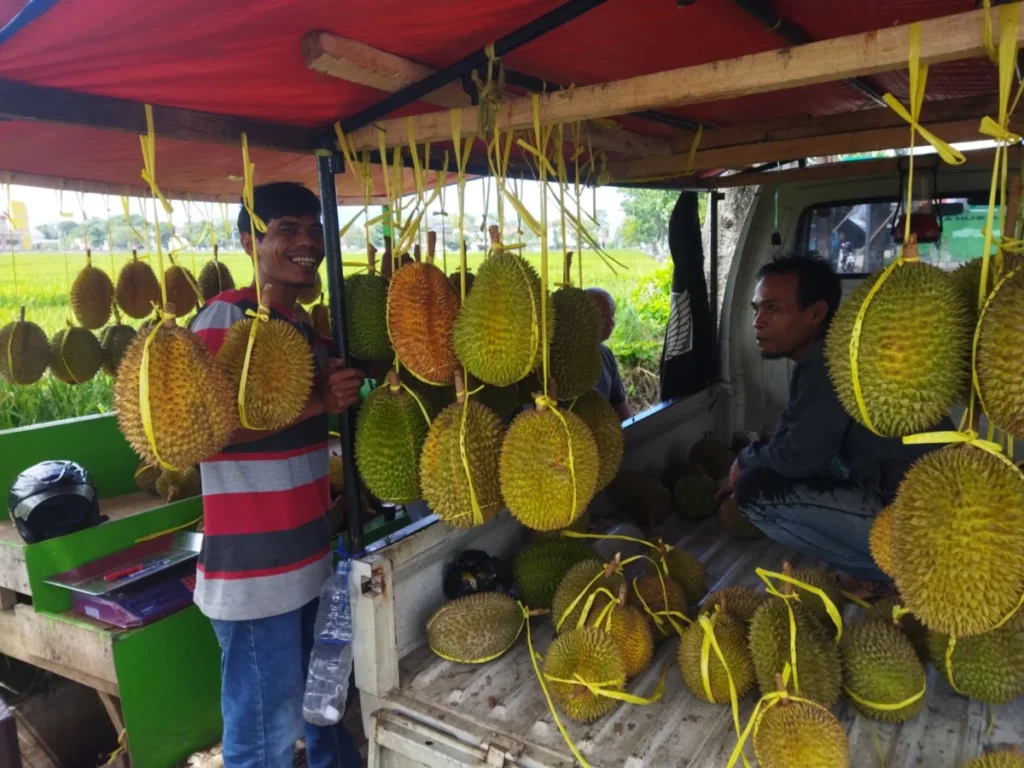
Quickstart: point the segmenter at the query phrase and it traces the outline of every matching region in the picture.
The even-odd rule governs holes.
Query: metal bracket
[[[485,764],[489,767],[498,768],[504,768],[506,762],[515,763],[524,750],[523,744],[503,734],[491,731],[486,738],[487,755]]]

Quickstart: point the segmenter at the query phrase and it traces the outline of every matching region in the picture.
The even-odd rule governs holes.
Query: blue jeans
[[[333,727],[323,728],[306,724],[301,714],[308,663],[314,640],[313,634],[318,600],[314,600],[299,609],[283,615],[248,621],[212,621],[222,652],[221,669],[222,676],[223,752],[225,768],[288,768],[292,767],[295,742],[305,734],[308,765],[312,768],[361,768],[362,762],[352,737],[341,723]]]
[[[736,485],[734,498],[743,515],[769,538],[806,555],[826,562],[858,579],[872,581],[891,581],[877,567],[872,558],[868,542],[871,527],[875,518],[884,506],[884,501],[878,493],[856,482],[826,474],[799,480],[788,479],[771,470],[756,467],[743,471]]]

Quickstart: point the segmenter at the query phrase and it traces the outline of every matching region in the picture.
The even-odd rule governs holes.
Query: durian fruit
[[[753,735],[754,753],[762,768],[849,768],[849,744],[847,735],[842,725],[829,710],[815,704],[784,699],[764,709]]]
[[[145,319],[153,312],[153,306],[161,303],[161,292],[159,282],[155,273],[148,263],[138,260],[136,252],[133,248],[132,259],[119,271],[115,292],[116,301],[122,312],[133,319]]]
[[[91,256],[87,250],[86,266],[78,273],[70,289],[69,300],[73,315],[81,327],[88,330],[95,330],[104,326],[110,319],[112,310],[114,287],[110,277],[105,271],[92,266]]]
[[[383,501],[396,504],[405,504],[421,498],[420,477],[420,455],[428,430],[428,422],[415,399],[403,389],[396,373],[390,372],[386,383],[372,391],[361,406],[357,418],[355,440],[355,456],[360,476],[371,493]]]
[[[40,379],[50,363],[50,343],[44,331],[36,324],[25,320],[25,308],[21,306],[19,319],[0,328],[0,378],[11,384],[26,385],[34,383]]]
[[[469,390],[475,392],[480,389],[474,396],[476,400],[491,409],[503,422],[507,422],[510,418],[519,408],[518,391],[515,386],[503,387],[496,387],[483,384],[469,376]]]
[[[413,262],[402,267],[392,277],[388,289],[386,313],[388,331],[399,360],[417,376],[432,384],[451,384],[458,365],[452,343],[453,329],[459,309],[458,298],[442,271],[431,264]]]
[[[718,510],[715,499],[719,487],[717,482],[707,477],[695,474],[680,477],[673,490],[673,496],[677,512],[683,519],[696,520],[701,520],[714,516]]]
[[[690,461],[702,466],[711,478],[716,480],[727,476],[732,465],[733,459],[726,446],[709,433],[694,443],[690,450],[688,457]]]
[[[957,638],[951,661],[952,682],[946,662],[949,640],[949,636],[933,631],[927,634],[927,645],[929,658],[942,676],[962,694],[972,699],[993,705],[1005,704],[1024,694],[1024,622],[1018,619],[1001,628],[981,635]]]
[[[601,563],[596,556],[592,559],[578,562],[569,569],[558,585],[552,598],[551,615],[557,631],[562,633],[575,629],[579,624],[589,597],[596,594],[592,607],[586,617],[586,621],[592,621],[612,600],[598,590],[604,589],[613,595],[618,595],[621,587],[625,584],[617,558],[608,564]]]
[[[437,655],[448,660],[462,663],[477,664],[492,660],[505,653],[515,642],[521,633],[526,621],[522,610],[516,601],[507,595],[495,591],[468,595],[445,604],[432,615],[426,626],[428,645]]]
[[[711,615],[710,620],[715,639],[726,662],[726,666],[712,647],[708,657],[706,686],[702,669],[702,651],[707,629],[699,622],[695,622],[683,632],[677,654],[679,667],[684,683],[695,697],[713,704],[729,704],[731,700],[729,682],[730,674],[734,685],[737,698],[742,698],[753,687],[755,680],[753,662],[747,642],[747,629],[745,624],[724,610]]]
[[[927,639],[928,631],[913,614],[907,613],[901,615],[898,619],[894,619],[894,609],[902,606],[902,599],[897,596],[893,596],[876,601],[865,613],[864,621],[880,621],[893,626],[900,630],[912,644],[919,658],[927,659],[928,655],[927,646]]]
[[[790,692],[830,707],[838,700],[841,686],[841,665],[838,651],[833,641],[833,633],[828,631],[798,602],[790,600],[796,627],[797,689],[792,677],[789,682]],[[776,690],[776,676],[782,673],[786,665],[791,663],[791,633],[789,612],[785,601],[779,597],[767,600],[755,612],[750,625],[749,641],[757,679],[763,694]]]
[[[253,323],[258,323],[252,343],[245,383],[244,400],[244,419],[239,420],[253,430],[276,430],[292,424],[306,406],[313,386],[313,358],[309,343],[300,331],[288,321],[272,318],[264,321],[247,317],[231,326],[217,355],[217,360],[225,369],[233,386],[240,392]],[[264,288],[263,301],[269,292],[269,285]]]
[[[917,716],[924,704],[925,679],[925,671],[910,641],[893,624],[877,621],[865,621],[849,625],[843,635],[840,646],[844,671],[844,684],[847,695],[856,709],[866,716],[884,722],[905,722]],[[916,695],[920,697],[897,710],[874,707],[870,704],[893,705],[913,699]]]
[[[519,521],[531,529],[543,531],[563,528],[575,521],[587,507],[595,494],[599,469],[599,459],[595,441],[583,420],[574,413],[545,407],[526,411],[517,416],[509,427],[502,446],[500,461],[501,492],[508,508]]]
[[[842,592],[834,575],[822,569],[814,568],[802,568],[792,572],[791,576],[800,581],[824,592],[841,615],[845,602]],[[798,586],[794,586],[802,604],[816,620],[820,622],[827,630],[834,633],[836,628],[821,597],[815,593]]]
[[[555,592],[567,572],[578,563],[594,559],[595,555],[594,550],[580,541],[566,538],[552,538],[538,541],[519,553],[513,563],[513,572],[515,581],[521,599],[530,609],[551,609]]]
[[[590,430],[595,440],[599,459],[599,468],[597,491],[602,490],[610,484],[618,472],[624,453],[624,438],[620,419],[613,407],[596,390],[592,388],[572,403],[570,410],[580,416]]]
[[[663,483],[668,487],[673,487],[682,477],[695,474],[710,477],[704,467],[696,462],[689,460],[685,454],[681,454],[677,452],[671,452],[666,461],[666,466],[661,478]]]
[[[68,326],[53,336],[50,342],[50,371],[61,381],[71,384],[81,384],[92,378],[102,366],[102,350],[99,342],[93,333],[80,327]]]
[[[143,460],[139,464],[134,474],[135,483],[139,490],[156,494],[156,484],[162,470],[157,466],[149,464]]]
[[[618,513],[628,515],[650,529],[663,522],[671,515],[673,508],[672,494],[656,477],[641,472],[629,471],[620,471],[607,488],[607,496]]]
[[[403,367],[399,371],[399,378],[402,384],[414,393],[420,400],[431,414],[439,413],[456,401],[455,386],[435,386],[427,383],[418,378],[407,369]]]
[[[1024,478],[1017,469],[986,451],[967,445],[953,445],[929,453],[915,463],[903,478],[893,510],[892,559],[895,582],[907,608],[932,630],[962,637],[984,633],[992,628],[1016,607],[1024,590]]]
[[[757,539],[765,537],[763,532],[743,515],[734,499],[730,497],[720,503],[718,509],[719,520],[728,534],[737,539]]]
[[[592,627],[583,627],[560,635],[552,642],[546,653],[543,670],[546,686],[552,698],[571,720],[586,723],[593,722],[613,710],[618,705],[616,699],[598,695],[582,685],[562,681],[580,679],[591,684],[600,684],[604,690],[623,692],[626,681],[626,667],[615,639],[609,634]]]
[[[673,614],[686,614],[688,609],[685,592],[682,587],[669,576],[654,574],[643,575],[634,581],[630,597],[631,603],[644,613],[653,624],[655,638],[659,641],[675,635],[677,631],[676,627],[683,628],[686,624],[685,620]]]
[[[157,478],[155,485],[155,492],[168,503],[193,497],[201,494],[200,478],[199,473],[193,466],[184,471],[170,470],[162,470]]]
[[[663,542],[659,541],[659,549],[668,571],[668,576],[684,589],[687,606],[695,606],[704,598],[708,589],[706,569],[700,561],[688,551],[680,547],[667,547]]]
[[[588,393],[592,393],[600,378],[602,366],[601,339],[601,322],[594,302],[590,295],[580,287],[564,286],[555,291],[552,296],[556,319],[554,335],[550,348],[550,370],[562,398],[568,400]]]
[[[332,453],[329,458],[329,482],[332,495],[340,495],[344,489],[344,463],[342,457],[336,454]]]
[[[235,288],[235,283],[229,268],[218,259],[218,248],[214,245],[213,259],[205,264],[200,271],[197,283],[205,303],[220,293]]]
[[[646,670],[652,662],[654,650],[654,640],[650,626],[643,613],[626,602],[627,588],[624,583],[620,588],[617,601],[610,604],[606,609],[607,613],[603,615],[595,615],[587,621],[594,627],[611,635],[619,648],[625,666],[627,678],[632,678]]]
[[[100,342],[102,354],[102,367],[110,376],[116,376],[119,365],[128,347],[135,338],[136,332],[130,326],[118,323],[107,327],[103,331],[100,338]]]
[[[456,293],[460,298],[461,302],[461,286],[462,284],[460,271],[454,271],[448,276]],[[468,295],[473,286],[475,279],[475,274],[471,271],[467,270],[466,275],[466,294]]]
[[[994,425],[1008,434],[1024,439],[1024,363],[1017,348],[1024,328],[1024,262],[1009,276],[993,296],[980,323],[977,356],[978,390],[987,414]]]
[[[864,318],[860,335],[858,366],[860,386],[867,412],[879,434],[890,437],[903,436],[928,430],[942,419],[964,391],[969,369],[970,345],[969,311],[953,285],[948,274],[939,268],[922,262],[908,262],[892,271],[883,286],[875,295]],[[862,303],[879,278],[874,276],[865,281],[839,308],[828,332],[825,352],[831,380],[846,411],[857,422],[863,424],[851,378],[850,343],[856,319]]]
[[[716,591],[710,595],[704,602],[700,612],[705,615],[712,615],[716,609],[721,609],[745,624],[749,625],[757,609],[769,599],[768,595],[763,592],[758,592],[744,586],[729,586]]]
[[[479,268],[472,290],[467,296],[455,324],[454,343],[457,356],[470,373],[484,382],[496,386],[508,386],[521,380],[541,362],[542,346],[539,329],[542,323],[541,282],[535,270],[519,254],[496,247]],[[548,341],[552,343],[555,327],[555,305],[548,295],[546,313]]]
[[[869,548],[873,559],[878,567],[886,576],[893,577],[894,569],[892,558],[892,528],[893,512],[891,506],[883,509],[876,517],[870,531],[869,540]]]
[[[499,462],[504,426],[496,414],[473,398],[468,398],[463,387],[461,373],[455,375],[458,400],[438,415],[431,424],[420,454],[420,480],[424,499],[430,508],[444,522],[454,527],[469,528],[478,524],[475,518],[479,514],[481,524],[492,520],[503,507],[499,477]]]
[[[310,311],[311,323],[317,334],[323,338],[333,338],[329,305],[325,304],[323,294],[317,304],[313,305]]]
[[[971,320],[969,326],[973,329],[977,322],[982,262],[980,257],[964,263],[950,273],[950,277],[955,289],[960,296],[964,304],[968,307]],[[1024,254],[1004,253],[1004,270],[1000,277],[1004,276],[1016,267],[1024,265]],[[994,258],[990,261],[986,296],[990,293],[996,282],[995,267],[995,262]]]
[[[1003,751],[991,752],[975,759],[966,764],[965,768],[1024,768],[1024,754],[1017,748],[1011,751]]]
[[[120,428],[126,439],[139,456],[149,464],[158,465],[161,459],[172,467],[183,468],[193,466],[222,450],[238,427],[236,393],[226,375],[200,340],[193,334],[176,326],[169,318],[162,323],[149,347],[148,375],[151,422],[158,453],[154,451],[147,438],[140,408],[140,375],[147,333],[138,333],[122,359],[114,387],[114,402]]]
[[[190,270],[177,264],[174,264],[165,270],[164,279],[167,304],[174,306],[179,317],[183,317],[189,314],[199,305],[200,299],[196,292],[195,279]]]
[[[323,292],[322,277],[317,270],[313,283],[307,286],[301,287],[296,298],[300,304],[307,306],[316,303]]]

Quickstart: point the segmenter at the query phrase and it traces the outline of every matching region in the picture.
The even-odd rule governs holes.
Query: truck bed
[[[482,749],[476,757],[482,761],[489,745],[503,743],[502,750],[520,766],[570,766],[576,763],[554,723],[531,665],[525,635],[499,660],[479,666],[454,664],[436,657],[424,644],[400,659],[400,689],[384,697],[378,718],[391,716],[390,729],[413,725],[408,737],[432,748],[426,752],[444,752],[444,745],[430,740],[429,733]],[[653,665],[630,685],[630,692],[649,697],[668,664],[664,695],[658,703],[645,707],[623,704],[593,725],[581,725],[562,719],[581,753],[596,768],[725,767],[736,742],[730,708],[699,702],[683,685],[675,663],[677,641],[671,639],[658,647]],[[1024,699],[996,709],[959,697],[929,666],[926,706],[918,717],[904,725],[882,724],[859,716],[849,702],[841,701],[834,710],[849,734],[852,768],[961,768],[966,761],[993,747],[1024,743]],[[739,541],[726,535],[716,520],[709,520],[674,539],[705,563],[712,589],[730,584],[759,585],[755,566],[778,570],[787,558],[795,565],[811,564],[769,540]],[[548,619],[532,620],[534,648],[542,654],[554,636]],[[740,704],[744,726],[757,698],[753,691]],[[462,761],[425,758],[426,765],[463,765]],[[849,605],[845,618],[855,618],[861,609]]]

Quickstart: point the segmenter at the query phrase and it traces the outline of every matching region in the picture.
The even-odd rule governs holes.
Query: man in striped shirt
[[[280,768],[291,766],[295,741],[303,734],[302,702],[320,588],[331,572],[328,520],[329,496],[327,413],[339,413],[355,403],[364,375],[328,357],[328,348],[309,325],[295,320],[294,309],[299,288],[312,284],[325,252],[318,197],[300,184],[274,183],[254,189],[254,211],[267,224],[267,232],[251,240],[249,214],[243,207],[237,219],[242,245],[251,257],[256,252],[255,270],[274,318],[292,324],[309,340],[317,374],[310,399],[294,423],[277,431],[237,430],[229,446],[200,465],[204,491],[205,537],[197,568],[195,602],[213,624],[222,652],[223,755],[226,768]],[[255,285],[224,292],[210,300],[198,315],[192,328],[214,354],[220,349],[229,328],[257,308]],[[340,724],[333,728],[304,727],[310,768],[359,768],[362,764],[349,733]]]

